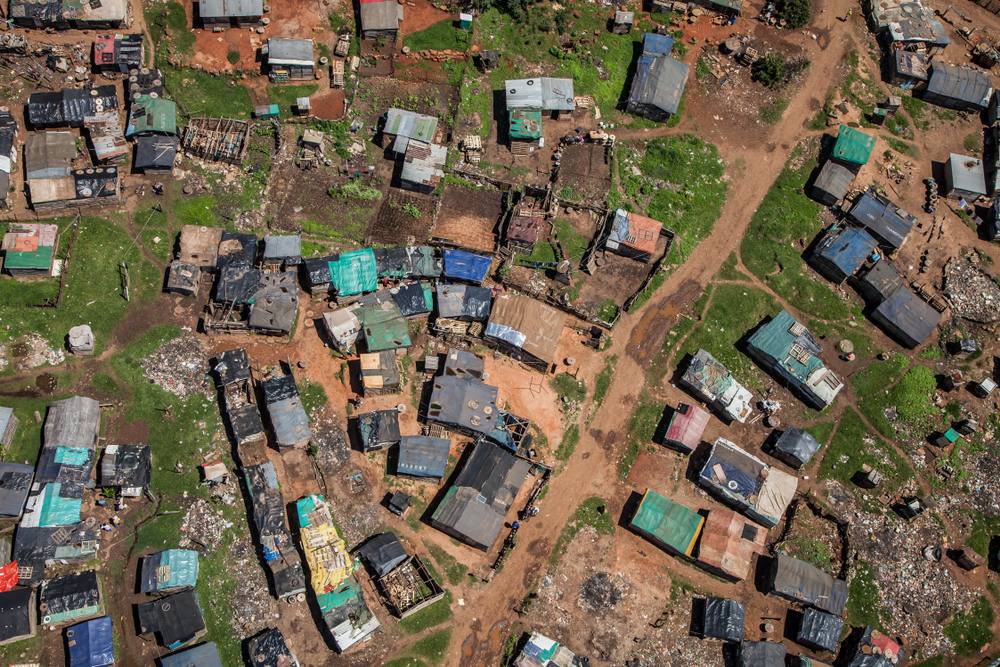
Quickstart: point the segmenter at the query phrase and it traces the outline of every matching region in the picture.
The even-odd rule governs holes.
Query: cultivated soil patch
[[[460,246],[476,250],[492,251],[495,244],[494,230],[502,212],[502,193],[491,188],[474,189],[456,185],[449,185],[445,191],[433,232],[433,237],[449,241]]]
[[[572,189],[573,199],[597,202],[602,202],[606,200],[611,183],[610,148],[599,144],[575,144],[564,147],[560,164],[560,171],[555,188],[568,187]]]
[[[436,201],[435,197],[392,189],[384,199],[366,235],[366,242],[376,244],[399,245],[418,245],[425,242],[433,224],[433,218]]]

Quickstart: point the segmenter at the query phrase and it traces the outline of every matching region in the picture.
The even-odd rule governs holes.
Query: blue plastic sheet
[[[68,628],[66,632],[67,644],[69,652],[69,667],[106,667],[114,664],[114,657],[112,633],[112,624],[110,616],[105,616],[81,623]]]

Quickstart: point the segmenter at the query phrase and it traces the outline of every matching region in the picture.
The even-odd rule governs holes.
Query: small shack
[[[123,497],[139,497],[149,487],[151,480],[151,451],[148,445],[139,444],[135,445],[111,445],[105,448],[100,468],[100,482],[99,486],[117,488],[119,494]]]
[[[56,258],[56,249],[59,244],[58,225],[54,224],[11,222],[0,247],[4,252],[3,268],[9,274],[16,277],[27,276],[48,276],[52,275]]]
[[[794,427],[790,427],[780,434],[775,444],[773,455],[793,468],[801,471],[821,447],[821,444],[814,437],[804,430]]]
[[[796,492],[798,481],[794,476],[767,465],[762,461],[724,438],[718,438],[712,447],[709,456],[698,477],[698,483],[720,499],[762,525],[771,528],[778,524]]]
[[[905,651],[887,636],[869,626],[865,626],[860,637],[855,645],[850,659],[843,663],[844,667],[890,667],[903,662]]]
[[[575,667],[586,664],[583,659],[575,654],[559,642],[537,632],[532,631],[521,652],[515,659],[513,663],[514,667],[548,667],[552,665],[563,665]]]
[[[447,160],[447,147],[442,145],[426,143],[415,140],[410,140],[407,145],[400,175],[400,185],[401,189],[428,195],[433,194],[444,176],[443,170]]]
[[[470,284],[477,286],[481,285],[488,275],[492,264],[491,257],[458,250],[447,249],[443,250],[443,277],[451,281]]]
[[[882,302],[871,315],[871,319],[891,336],[910,349],[918,347],[931,335],[942,319],[942,314],[906,287],[902,287],[896,291],[894,295]]]
[[[663,226],[661,222],[621,209],[616,209],[611,231],[605,244],[606,249],[617,254],[645,263],[650,262],[655,251],[658,239]]]
[[[302,405],[293,375],[286,375],[265,380],[261,383],[270,420],[275,436],[275,443],[280,449],[308,445],[312,436],[309,419]]]
[[[981,159],[951,153],[944,174],[945,185],[943,195],[952,199],[964,199],[969,202],[973,202],[987,194],[984,165]]]
[[[922,96],[924,102],[962,111],[979,112],[987,108],[993,92],[992,82],[988,74],[981,69],[967,66],[951,65],[936,61],[931,61],[928,66],[930,73],[928,82]]]
[[[680,381],[681,386],[689,390],[697,398],[709,404],[730,422],[734,420],[744,423],[752,411],[753,395],[736,381],[728,370],[710,354],[704,350],[699,349],[691,359]]]
[[[612,30],[613,34],[628,34],[632,29],[634,21],[634,12],[626,11],[616,11],[614,17]]]
[[[831,614],[811,608],[805,608],[796,638],[797,643],[821,651],[828,651],[836,654],[844,623],[841,619]]]
[[[7,209],[11,182],[10,176],[18,151],[18,124],[11,113],[4,107],[0,107],[0,155],[8,159],[0,158],[0,210]]]
[[[70,29],[87,30],[104,30],[121,28],[125,23],[128,5],[124,0],[105,0],[83,3],[70,0],[56,0],[52,2],[40,2],[33,0],[11,0],[9,4],[9,16],[15,25],[24,28],[39,28],[62,30]]]
[[[207,632],[196,590],[190,589],[162,598],[137,605],[137,613],[139,621],[139,634],[144,635],[157,634],[161,644],[171,651],[191,643]]]
[[[715,574],[731,581],[739,581],[747,578],[750,573],[754,554],[764,554],[767,530],[746,520],[734,511],[727,508],[713,508],[708,513],[702,531],[697,553],[697,565]]]
[[[484,335],[502,350],[507,352],[515,359],[537,370],[545,371],[553,361],[565,324],[565,316],[557,310],[532,298],[521,295],[503,294],[495,300]]]
[[[224,230],[221,228],[190,225],[186,225],[181,228],[177,261],[185,265],[195,266],[207,271],[215,272],[219,247]]]
[[[198,15],[206,29],[221,28],[232,26],[239,28],[262,26],[264,0],[198,0]]]
[[[368,564],[378,577],[384,577],[409,558],[402,544],[394,533],[386,532],[374,536],[365,541],[357,550],[357,554],[361,560]]]
[[[173,171],[177,156],[178,140],[177,136],[166,136],[151,135],[138,137],[135,146],[135,157],[133,167],[139,173],[148,174],[171,175]]]
[[[384,135],[395,137],[393,151],[398,154],[406,154],[410,139],[425,144],[434,144],[438,122],[438,118],[421,114],[411,111],[391,107],[386,114],[383,130]]]
[[[852,171],[835,161],[829,160],[824,164],[811,189],[811,194],[814,199],[825,206],[833,206],[845,196],[855,175]]]
[[[13,414],[13,408],[0,406],[0,453],[7,451],[11,445],[14,435],[19,424],[19,419]]]
[[[209,642],[160,658],[160,667],[224,667],[214,642]]]
[[[708,639],[715,639],[727,642],[734,642],[738,643],[743,641],[745,630],[745,607],[743,603],[731,599],[710,597],[705,602],[705,610],[702,627],[702,637]]]
[[[384,350],[377,352],[359,354],[363,395],[368,396],[398,393],[401,389],[401,378],[395,352],[391,350]]]
[[[628,113],[645,117],[656,122],[665,122],[680,109],[689,70],[687,65],[669,56],[673,45],[673,38],[668,36],[646,33],[642,36],[642,51],[637,63],[633,78],[626,109]]]
[[[173,136],[177,135],[176,110],[176,102],[149,95],[139,95],[133,100],[125,133],[127,137],[147,135],[168,135]]]
[[[140,573],[140,592],[145,594],[162,595],[172,594],[188,588],[193,588],[197,583],[199,567],[197,551],[180,549],[171,549],[154,553],[143,558]]]
[[[777,595],[841,618],[844,614],[848,595],[848,587],[846,582],[828,575],[809,564],[778,552],[774,557],[770,578],[770,591]]]
[[[378,287],[377,278],[377,270],[373,251],[366,248],[339,254],[329,259],[329,271],[332,288],[337,297],[355,296],[367,292],[375,291]]]
[[[0,519],[7,518],[19,518],[23,510],[31,485],[34,474],[34,468],[30,465],[8,462],[0,462]],[[0,408],[1,413],[6,408]]]
[[[43,581],[40,588],[39,603],[42,625],[57,627],[99,616],[104,614],[104,606],[102,598],[102,587],[96,571],[84,571]]]
[[[900,289],[904,287],[905,281],[897,269],[890,262],[882,260],[875,263],[869,270],[862,274],[858,286],[858,291],[866,301],[873,305],[877,305],[890,298]]]
[[[534,111],[549,115],[554,119],[558,119],[562,113],[572,113],[575,109],[574,83],[572,79],[561,79],[542,77],[542,78],[505,81],[506,99],[506,105],[509,112],[523,110]]]
[[[380,306],[364,307],[360,308],[356,311],[361,325],[366,349],[370,353],[409,348],[412,344],[409,334],[408,324],[401,311],[394,301],[387,301]]]
[[[312,81],[315,77],[314,68],[315,62],[314,45],[312,39],[297,39],[275,38],[268,38],[264,52],[266,56],[268,68],[268,78],[273,83],[286,83],[290,81]]]
[[[93,62],[95,67],[102,71],[128,74],[131,69],[141,68],[143,64],[143,34],[112,34],[96,35],[94,41]]]
[[[492,289],[462,284],[450,284],[438,283],[436,287],[436,296],[437,314],[439,318],[464,321],[485,321],[489,318],[492,302]]]
[[[841,125],[838,132],[838,136],[831,155],[830,159],[841,165],[856,175],[867,162],[875,145],[875,138],[845,125]]]
[[[403,21],[404,14],[402,5],[392,0],[360,0],[360,19],[362,39],[372,40],[381,38],[390,41],[396,41],[398,37],[399,23]]]
[[[341,352],[350,352],[361,330],[361,325],[354,311],[350,309],[341,309],[335,311],[323,313],[323,319],[324,325],[332,343]]]
[[[35,589],[28,587],[20,587],[11,589],[0,593],[0,645],[10,644],[35,636],[37,631],[36,626]]]
[[[690,557],[706,520],[700,514],[653,491],[647,489],[635,512],[629,522],[629,527],[645,537],[665,551],[679,556]]]
[[[111,616],[103,616],[73,626],[67,629],[65,634],[69,659],[69,667],[108,667],[115,664]]]
[[[447,467],[451,443],[449,439],[424,436],[406,436],[401,438],[399,445],[399,453],[396,474],[402,477],[441,484]]]
[[[767,641],[744,641],[741,646],[739,667],[785,667],[785,660],[787,649],[784,644],[778,644]]]
[[[694,405],[683,403],[679,403],[677,408],[673,412],[669,422],[667,432],[664,438],[664,444],[683,453],[690,453],[700,445],[702,435],[711,418],[709,413]]]
[[[505,519],[529,472],[531,464],[500,447],[484,441],[474,445],[473,451],[456,477],[454,485],[449,488],[431,516],[431,525],[473,547],[485,551],[489,550],[503,526]]]
[[[448,430],[474,436],[478,434],[488,435],[496,428],[498,388],[466,377],[438,376],[433,379],[431,395],[426,414],[428,420],[442,424]]]
[[[296,266],[301,263],[301,235],[295,234],[293,235],[265,235],[263,242],[264,247],[263,254],[263,264],[270,266],[282,266],[286,269],[292,266]]]
[[[859,269],[878,247],[878,242],[864,229],[853,227],[839,227],[834,224],[817,244],[813,253],[813,260],[818,270],[831,281],[838,284],[842,283]]]
[[[893,66],[889,81],[890,84],[905,89],[913,89],[928,82],[928,55],[902,50],[895,50],[893,57]]]
[[[385,449],[400,442],[399,413],[394,407],[393,409],[375,411],[358,415],[357,424],[363,451],[368,452]]]

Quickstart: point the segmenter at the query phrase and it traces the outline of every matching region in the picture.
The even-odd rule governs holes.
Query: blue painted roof
[[[878,246],[877,241],[865,230],[853,227],[848,227],[837,231],[832,230],[821,240],[817,249],[817,255],[823,259],[833,264],[846,276],[850,276],[862,265],[865,260]]]
[[[492,262],[492,258],[462,251],[445,249],[443,253],[444,259],[444,268],[443,275],[448,278],[458,279],[476,283],[480,283],[486,278]]]
[[[406,436],[401,438],[399,449],[399,457],[397,467],[397,474],[425,477],[440,478],[444,476],[447,465],[451,441],[447,439],[424,436]]]

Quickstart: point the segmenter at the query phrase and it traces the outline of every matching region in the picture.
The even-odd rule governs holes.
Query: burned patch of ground
[[[440,210],[432,234],[436,238],[449,241],[461,246],[478,250],[493,251],[495,243],[494,232],[502,212],[502,193],[489,187],[476,189],[449,184],[444,193]]]
[[[622,594],[607,572],[599,572],[582,583],[580,589],[578,603],[585,610],[593,612],[600,612],[614,608],[622,598]]]
[[[377,214],[366,235],[367,242],[394,245],[418,245],[424,243],[427,239],[433,224],[433,217],[437,198],[429,196],[392,189],[382,201]]]

